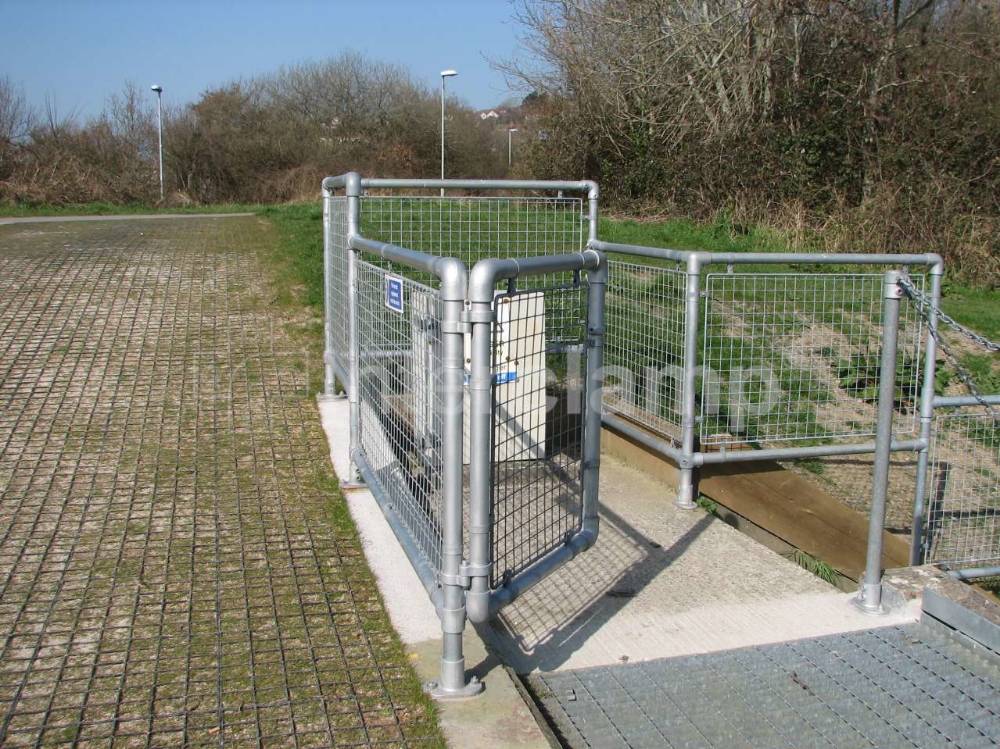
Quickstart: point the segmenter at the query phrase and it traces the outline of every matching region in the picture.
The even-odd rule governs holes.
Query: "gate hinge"
[[[466,584],[466,587],[471,584],[471,578],[484,577],[488,578],[490,574],[492,565],[488,563],[484,564],[472,564],[464,559],[459,570],[460,575],[470,582]]]
[[[462,311],[461,316],[462,323],[470,325],[477,323],[493,323],[497,321],[497,313],[492,307],[488,307],[477,305],[473,307],[468,307]]]
[[[461,569],[459,575],[452,575],[441,573],[438,578],[441,585],[446,587],[449,586],[459,587],[467,589],[471,586],[471,578],[463,574],[462,575]]]
[[[443,334],[467,334],[471,333],[471,323],[463,320],[461,321],[440,321],[440,332]]]

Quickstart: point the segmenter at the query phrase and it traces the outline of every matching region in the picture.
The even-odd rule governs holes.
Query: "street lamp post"
[[[509,128],[508,133],[508,166],[510,167],[512,164],[512,134],[520,131],[516,128]]]
[[[163,161],[163,143],[162,120],[162,96],[163,88],[158,84],[153,84],[150,89],[157,94],[158,110],[158,129],[159,173],[160,201],[164,201],[164,184]]]
[[[445,84],[446,78],[457,76],[457,71],[450,69],[440,71],[441,81],[441,179],[445,179],[445,108],[446,88]],[[444,197],[445,191],[443,186],[440,191],[441,197]]]

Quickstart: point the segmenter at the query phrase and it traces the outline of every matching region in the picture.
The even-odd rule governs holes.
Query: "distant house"
[[[500,115],[496,110],[491,109],[491,110],[484,111],[479,113],[480,118],[485,121],[490,119],[497,120],[499,119]]]

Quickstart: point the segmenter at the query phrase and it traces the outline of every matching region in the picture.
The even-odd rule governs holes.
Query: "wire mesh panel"
[[[1000,420],[1000,416],[977,410],[964,409],[952,411],[936,411],[933,426],[926,503],[927,513],[924,563],[945,563],[953,567],[978,565],[989,566],[1000,564]]]
[[[582,453],[587,321],[587,284],[578,281],[569,285],[498,294],[495,301],[496,321],[494,328],[492,360],[493,444],[491,474],[493,521],[492,535],[493,561],[491,587],[499,586],[561,544],[582,526]]]
[[[479,259],[538,256],[583,251],[587,235],[587,225],[583,202],[581,198],[502,197],[365,196],[361,202],[361,232],[365,237],[444,257],[455,257],[471,268]],[[429,284],[431,279],[420,277],[407,268],[405,274]],[[552,283],[552,279],[541,277],[531,283],[536,286]]]
[[[360,447],[378,483],[425,557],[439,572],[441,561],[442,460],[440,438],[440,298],[435,290],[358,259],[356,275],[359,364],[358,391],[360,406]]]
[[[683,391],[683,368],[686,272],[680,270],[640,265],[618,261],[609,261],[606,316],[604,408],[625,416],[666,437],[679,439]]]
[[[726,445],[804,440],[817,441],[869,437],[875,435],[881,344],[883,274],[836,274],[742,273],[706,275],[703,326],[704,339],[699,388],[702,444]],[[913,305],[901,306],[896,389],[897,433],[915,431],[921,371],[921,320]]]
[[[348,330],[347,315],[348,307],[347,290],[348,286],[347,259],[347,231],[348,199],[344,197],[329,197],[328,202],[326,240],[328,244],[331,300],[332,304],[326,312],[331,331],[332,354],[336,360],[341,372],[346,373],[348,369]]]

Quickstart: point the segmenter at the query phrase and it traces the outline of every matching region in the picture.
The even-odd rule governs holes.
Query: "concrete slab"
[[[423,681],[435,680],[440,675],[441,635],[440,622],[420,582],[370,492],[364,489],[344,490],[350,511],[357,526],[367,560],[376,577],[392,623],[402,640],[416,671]],[[450,746],[490,749],[503,746],[530,749],[551,749],[549,743],[496,652],[489,648],[472,627],[468,627],[464,639],[467,667],[486,687],[481,695],[470,700],[437,702],[439,724]],[[321,422],[329,440],[331,460],[340,479],[349,475],[348,406],[346,399],[320,402]]]
[[[602,457],[602,528],[596,547],[571,562],[506,609],[484,632],[517,672],[562,670],[714,651],[907,623],[918,619],[919,605],[875,619],[859,612],[850,603],[852,595],[840,591],[701,510],[679,510],[672,503],[673,489],[654,481],[641,472],[607,455]]]

